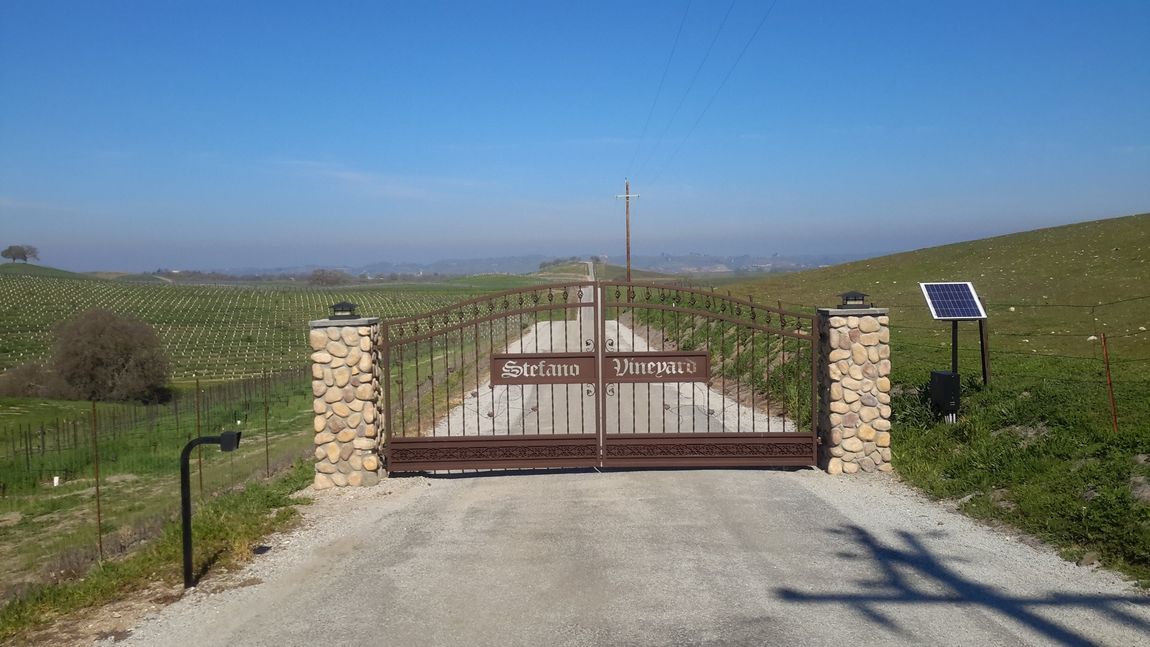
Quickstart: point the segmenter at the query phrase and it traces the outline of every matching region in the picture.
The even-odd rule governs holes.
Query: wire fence
[[[189,440],[230,430],[243,433],[239,449],[225,454],[208,445],[191,455],[192,494],[202,500],[252,480],[266,479],[312,451],[311,434],[305,432],[313,415],[310,371],[301,369],[227,383],[204,385],[180,393],[165,404],[147,405],[93,403],[84,416],[0,427],[0,542],[6,549],[0,560],[0,602],[20,592],[25,585],[80,575],[95,561],[122,554],[135,545],[159,535],[165,522],[178,514],[180,453]]]
[[[0,498],[40,488],[53,487],[94,474],[97,469],[107,476],[120,473],[163,474],[179,468],[175,462],[183,445],[193,438],[226,430],[241,430],[248,444],[255,442],[264,453],[264,472],[270,472],[272,439],[271,414],[274,408],[278,416],[295,398],[300,406],[310,383],[310,372],[292,371],[239,381],[203,386],[182,393],[163,404],[146,405],[93,403],[90,414],[82,417],[0,427]],[[277,426],[274,434],[278,438],[285,431]]]
[[[1098,418],[1115,428],[1145,426],[1150,406],[1150,294],[1091,304],[986,302],[991,383],[1006,384],[1021,391],[1043,386],[1068,388],[1078,405],[1091,407]],[[951,368],[951,323],[933,320],[924,302],[919,302],[874,305],[890,309],[892,359],[895,381],[908,385],[924,385],[932,371]],[[978,333],[973,324],[960,322],[958,355],[961,375],[981,377],[981,352]],[[782,301],[784,307],[813,310],[812,304]]]

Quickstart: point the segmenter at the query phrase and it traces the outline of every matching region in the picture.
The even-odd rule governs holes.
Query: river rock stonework
[[[889,316],[887,308],[864,309],[819,309],[820,343],[820,382],[823,386],[819,430],[821,438],[819,465],[832,475],[862,472],[891,472],[891,437]]]
[[[309,339],[312,367],[314,454],[316,460],[314,484],[315,489],[350,486],[370,486],[379,483],[382,473],[380,456],[382,417],[380,402],[379,368],[377,364],[380,327],[378,318],[339,319],[325,319],[310,322]]]

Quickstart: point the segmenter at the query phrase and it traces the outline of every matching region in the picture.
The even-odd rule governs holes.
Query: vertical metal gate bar
[[[406,382],[404,378],[405,362],[404,345],[400,344],[397,348],[399,357],[398,368],[399,375],[396,382],[399,387],[400,429],[400,436],[405,436],[407,427],[406,406]]]
[[[795,432],[799,431],[798,423],[800,404],[801,406],[800,395],[803,391],[801,381],[802,376],[799,368],[802,364],[801,347],[802,341],[797,338],[793,338],[795,349],[794,357],[791,369],[794,376],[795,410],[793,423]],[[800,324],[797,318],[795,322],[796,328]]]
[[[666,434],[667,408],[666,400],[667,392],[667,386],[663,385],[661,389],[660,417],[661,419],[661,432]],[[668,334],[666,328],[666,310],[660,309],[660,335],[661,339],[660,348],[661,351],[666,351],[666,343]],[[665,302],[666,293],[664,289],[660,287],[660,303]]]
[[[627,301],[632,322],[631,331],[631,352],[635,352],[636,348],[635,342],[637,323],[635,320],[634,290],[632,285],[628,283],[627,290]],[[631,384],[630,387],[632,403],[631,410],[631,415],[632,433],[637,433],[637,422],[636,401],[638,386],[637,384]],[[617,319],[621,324],[622,313],[617,314]],[[622,388],[622,385],[616,388]]]
[[[480,434],[481,427],[480,410],[481,406],[480,393],[481,380],[480,375],[480,345],[479,324],[477,321],[473,326],[473,336],[474,354],[475,360],[474,364],[475,380],[475,389],[474,393],[475,401],[476,427],[476,434]]]
[[[460,417],[461,435],[467,436],[466,426],[467,422],[466,410],[465,408],[467,383],[466,372],[466,365],[464,341],[464,328],[460,327],[458,331],[459,349],[459,353],[458,357],[459,365],[458,369],[461,394],[459,408],[460,406]],[[462,323],[462,311],[457,313],[457,317]]]
[[[717,323],[720,327],[720,345],[721,351],[720,372],[722,383],[720,394],[721,419],[720,421],[721,431],[725,432],[727,428],[726,416],[728,408],[726,398],[728,392],[727,373],[725,369],[727,362],[727,352],[726,339],[728,326],[724,323]]]
[[[593,311],[596,315],[593,324],[598,333],[598,338],[594,344],[598,369],[596,379],[596,433],[598,449],[598,466],[603,467],[606,454],[606,392],[603,367],[605,363],[606,333],[606,302],[605,287],[597,280],[592,286]]]
[[[437,387],[435,377],[435,359],[434,354],[436,337],[429,337],[428,342],[429,346],[428,350],[429,364],[430,394],[430,405],[431,409],[430,416],[430,423],[435,431],[437,431],[436,401],[437,393]],[[435,324],[429,317],[429,328]],[[447,435],[451,435],[448,430]]]
[[[502,387],[507,403],[506,412],[506,434],[511,436],[513,432],[511,416],[511,408],[512,386],[508,385]],[[501,349],[505,352],[510,352],[511,336],[508,330],[510,316],[502,316],[503,328],[503,335]],[[498,416],[498,412],[493,407],[492,423],[492,434],[496,434],[496,425]],[[520,386],[521,391],[520,400],[523,401],[523,386]],[[489,378],[489,382],[495,379],[493,374]],[[494,403],[494,387],[492,390]],[[517,334],[522,334],[521,328]],[[521,414],[521,421],[525,416]],[[494,320],[490,323],[494,326]]]
[[[780,347],[780,360],[778,368],[784,371],[780,378],[783,384],[784,398],[785,396],[786,374],[787,364],[786,360],[787,344],[787,337],[783,334],[786,330],[786,319],[782,309],[782,301],[777,302],[780,314]],[[786,418],[785,415],[782,419],[783,432],[786,432]],[[790,403],[784,402],[784,409]]]
[[[622,330],[620,322],[622,314],[622,309],[619,304],[620,293],[617,287],[616,290],[615,319],[616,324],[615,331],[615,349],[616,353],[621,352],[622,338]],[[615,383],[616,399],[616,423],[620,433],[623,429],[623,425],[621,405],[623,397],[623,383]],[[605,320],[609,315],[605,307],[604,312]]]
[[[526,435],[526,410],[520,417],[521,435]],[[523,315],[521,311],[517,316],[517,321],[519,334],[522,335],[524,329],[523,322]],[[520,399],[525,405],[526,401],[526,385],[520,385]],[[519,350],[521,353],[527,351],[523,346],[524,343],[521,335],[519,341]],[[508,433],[511,434],[511,423],[509,414],[508,421]],[[519,305],[522,306],[522,296],[520,295],[520,301]],[[507,387],[509,392],[511,387]]]
[[[576,300],[580,304],[576,311],[578,331],[578,341],[581,351],[586,350],[584,345],[583,316],[584,309],[583,300],[584,288],[581,286],[576,289]],[[579,391],[580,421],[580,433],[585,433],[586,428],[585,405],[583,394],[585,390],[582,385],[577,385]]]
[[[756,433],[757,420],[758,416],[755,402],[756,390],[755,378],[757,374],[757,369],[755,339],[755,329],[751,327],[749,340],[751,354],[750,363],[750,369],[748,374],[748,378],[750,382],[750,402],[752,433]]]
[[[547,344],[549,351],[553,353],[555,350],[555,311],[549,308],[547,311]],[[551,406],[546,408],[551,409],[551,432],[554,433],[555,427],[555,386],[553,383],[550,388],[551,394]],[[553,306],[555,297],[553,289],[549,287],[547,290],[547,306]]]
[[[711,407],[711,381],[704,384],[706,398],[703,406],[706,407],[706,412],[707,430],[703,433],[711,433],[711,416],[714,410]],[[711,322],[709,321],[704,324],[706,327],[706,345],[707,353],[713,353],[711,346],[711,339],[713,335],[711,332]],[[708,300],[706,309],[711,310],[711,304]],[[715,378],[712,376],[712,380]]]
[[[443,390],[445,397],[445,410],[447,422],[447,434],[451,436],[451,405],[450,400],[451,396],[450,381],[450,358],[451,346],[450,333],[446,333],[443,339],[444,358],[443,371]]]
[[[491,408],[488,416],[491,420],[492,430],[492,435],[495,434],[498,411],[496,404],[496,398],[494,386],[489,378],[488,382],[491,404]],[[488,343],[489,347],[487,357],[491,357],[494,353],[495,335],[495,320],[488,320]]]
[[[651,407],[651,384],[649,381],[646,386],[647,394],[646,402],[647,406],[647,431],[649,434],[652,430]],[[651,313],[645,310],[644,316],[647,326],[647,333],[646,337],[648,350],[654,350],[650,347]],[[649,304],[651,299],[650,289],[646,288],[645,301]]]
[[[555,329],[555,322],[554,318],[555,314],[550,308],[547,312],[548,340],[549,351],[554,353],[556,340]],[[555,429],[555,385],[551,384],[549,388],[550,396],[550,401],[549,406],[551,421],[551,429],[553,434]],[[549,287],[548,294],[548,304],[553,305],[553,292]]]
[[[771,336],[769,332],[765,332],[765,356],[764,360],[765,376],[765,393],[767,414],[767,429],[766,433],[771,433],[771,392],[772,388],[770,374],[770,364],[772,360],[771,345]],[[769,327],[771,321],[771,317],[768,310],[767,317],[767,326]]]
[[[563,352],[570,352],[568,331],[570,326],[568,322],[569,310],[567,307],[569,296],[566,287],[563,292],[563,301],[564,307],[561,311],[562,316],[563,344]],[[566,433],[570,434],[571,422],[571,416],[570,405],[572,385],[566,383],[563,387],[566,423],[565,421]]]
[[[683,433],[683,384],[675,384],[675,433]],[[679,349],[677,342],[683,338],[683,317],[682,313],[675,313],[674,319],[675,325],[675,348]],[[691,385],[691,392],[695,391],[695,386]]]
[[[382,354],[384,386],[384,439],[387,464],[391,465],[391,455],[393,432],[392,400],[391,395],[392,375],[390,333],[390,327],[384,322],[381,326]]]
[[[423,431],[421,411],[422,407],[422,401],[420,392],[421,386],[419,367],[420,361],[420,341],[416,339],[415,346],[414,371],[415,375],[414,383],[415,389],[415,407],[417,435],[421,435]]]
[[[507,414],[507,435],[513,434],[512,427],[510,400],[513,386],[503,386],[508,401]],[[505,352],[510,352],[510,335],[508,331],[509,319],[508,315],[503,317],[503,326],[504,332],[503,339]],[[525,386],[520,385],[520,399],[521,403],[525,402]],[[522,411],[520,417],[521,421],[521,425],[525,425],[526,412]],[[522,334],[522,329],[520,326],[518,334]],[[520,433],[525,434],[525,428],[523,428]],[[494,417],[493,419],[493,434],[494,432]]]
[[[543,411],[538,410],[543,408],[543,386],[535,386],[535,432],[539,433],[539,429],[543,429]],[[531,313],[532,322],[531,327],[532,336],[535,336],[535,352],[539,353],[539,310],[532,308]],[[539,294],[536,292],[531,292],[531,306],[539,306]],[[527,402],[523,402],[523,417],[527,418]]]
[[[817,319],[812,318],[810,322],[810,354],[811,358],[810,369],[811,395],[811,432],[817,434],[819,397],[818,390],[819,376],[817,362],[817,350],[820,346],[820,331],[817,323]]]
[[[745,339],[750,335],[736,326],[737,337],[736,358],[736,397],[738,420],[739,420],[737,430],[742,432],[742,415],[746,406],[744,401],[743,386],[742,382],[745,368],[742,358],[744,351]],[[752,421],[754,417],[754,412],[752,407],[751,412]]]

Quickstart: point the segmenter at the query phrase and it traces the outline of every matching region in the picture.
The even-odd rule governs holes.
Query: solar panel
[[[986,314],[971,283],[967,282],[954,282],[950,283],[919,283],[934,320],[968,320],[987,319]]]

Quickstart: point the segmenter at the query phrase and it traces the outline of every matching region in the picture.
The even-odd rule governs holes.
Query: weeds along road
[[[835,478],[814,470],[670,470],[393,478],[372,489],[317,492],[300,530],[269,540],[270,550],[232,578],[241,585],[218,593],[194,592],[141,624],[121,645],[598,645],[927,644],[953,645],[1144,644],[1150,633],[1150,598],[1109,573],[1084,569],[929,502],[889,477]]]

